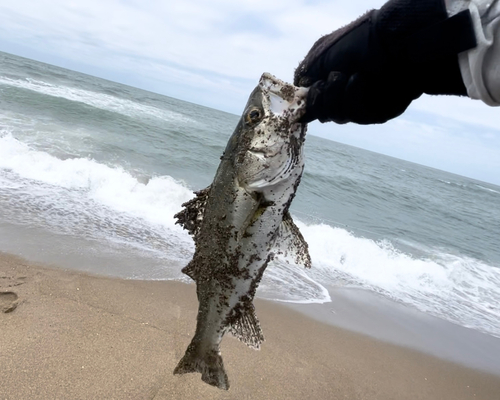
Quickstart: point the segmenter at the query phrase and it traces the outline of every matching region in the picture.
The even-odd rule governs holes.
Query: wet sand
[[[410,348],[470,367],[480,369],[500,376],[500,338],[483,333],[476,330],[464,327],[424,313],[366,290],[351,288],[330,288],[329,292],[332,301],[324,304],[297,304],[289,303],[288,306],[322,322],[367,335],[380,340]]]
[[[261,351],[253,351],[228,335],[222,342],[222,353],[231,385],[229,392],[214,388],[202,382],[198,373],[175,377],[172,372],[194,333],[197,304],[194,285],[160,281],[136,281],[88,275],[59,268],[49,268],[6,254],[0,254],[0,399],[312,399],[479,399],[496,400],[500,398],[500,376],[453,363],[414,350],[383,342],[369,336],[325,324],[283,305],[256,300],[256,307],[266,339]]]

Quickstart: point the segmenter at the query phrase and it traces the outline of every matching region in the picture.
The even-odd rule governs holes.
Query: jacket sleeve
[[[468,0],[390,0],[379,9],[371,11],[352,23],[321,38],[315,43],[295,72],[294,85],[310,87],[303,123],[317,119],[323,122],[333,121],[337,123],[352,122],[362,124],[383,123],[403,113],[410,103],[424,93],[429,94],[468,95],[458,60],[458,54],[475,47],[476,39],[469,10],[462,5],[452,16],[447,8],[448,2]]]
[[[446,0],[446,8],[450,16],[467,9],[470,11],[476,37],[477,47],[459,54],[459,65],[464,84],[466,88],[468,96],[474,99],[478,99],[491,106],[500,106],[500,0]]]

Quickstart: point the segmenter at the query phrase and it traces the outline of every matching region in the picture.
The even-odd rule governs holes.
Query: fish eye
[[[247,123],[252,124],[258,123],[262,118],[263,116],[263,114],[260,109],[256,108],[255,108],[248,111],[246,119]]]

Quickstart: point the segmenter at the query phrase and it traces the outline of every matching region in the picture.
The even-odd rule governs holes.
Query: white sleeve
[[[450,16],[466,9],[470,9],[476,35],[477,47],[459,54],[459,64],[463,80],[469,96],[474,99],[479,99],[491,106],[500,106],[500,0],[445,0],[448,13]]]

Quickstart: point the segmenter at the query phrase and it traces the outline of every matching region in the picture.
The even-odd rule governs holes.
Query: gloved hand
[[[379,10],[372,10],[349,25],[319,39],[313,46],[295,72],[294,85],[310,87],[305,114],[301,121],[306,122],[318,119],[322,122],[333,121],[339,123],[354,122],[360,124],[383,123],[403,113],[411,102],[424,93],[433,94],[467,95],[460,72],[457,54],[475,46],[476,42],[469,11],[464,11],[449,19],[443,0],[391,0]]]

